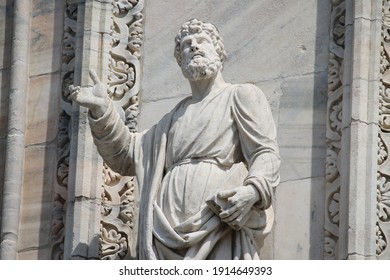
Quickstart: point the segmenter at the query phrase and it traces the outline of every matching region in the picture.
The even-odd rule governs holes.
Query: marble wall
[[[63,0],[34,0],[32,7],[30,42],[29,84],[26,132],[25,165],[24,182],[22,196],[21,221],[19,243],[19,259],[50,259],[51,230],[53,202],[52,198],[56,169],[57,141],[59,110],[60,77],[63,19]]]
[[[263,252],[263,259],[322,259],[323,254],[325,197],[326,120],[327,78],[330,7],[330,1],[279,0],[275,1],[261,0],[215,0],[199,1],[164,0],[158,1],[146,0],[144,11],[144,41],[142,55],[142,73],[140,100],[139,130],[147,129],[155,123],[179,101],[191,92],[173,56],[173,39],[182,23],[191,18],[196,18],[214,23],[220,30],[228,55],[224,71],[226,81],[234,83],[253,83],[262,89],[269,100],[278,130],[278,139],[282,159],[281,182],[276,191],[275,202],[276,222],[273,232],[268,239]],[[25,140],[25,157],[18,250],[18,259],[50,259],[53,215],[53,200],[57,166],[57,147],[60,107],[63,28],[65,9],[64,0],[32,0],[28,83]],[[0,194],[3,187],[7,127],[10,55],[12,48],[12,0],[0,0]]]
[[[61,55],[64,6],[62,0],[33,0],[29,25],[30,31],[29,36],[29,52],[27,61],[28,69],[25,118],[26,122],[24,134],[25,139],[24,156],[24,165],[21,198],[19,233],[17,250],[19,259],[50,259],[51,229],[53,203],[52,198],[56,164],[60,79],[59,72],[61,64]],[[1,93],[0,122],[0,176],[1,180],[0,191],[3,184],[3,178],[5,154],[5,142],[7,131],[7,124],[9,84],[9,76],[10,58],[12,53],[13,1],[3,0],[0,3],[0,65],[1,73],[0,77]]]

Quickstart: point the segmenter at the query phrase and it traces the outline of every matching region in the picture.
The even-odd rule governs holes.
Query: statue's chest
[[[208,100],[196,103],[192,103],[186,104],[178,109],[174,116],[169,134],[169,138],[173,140],[176,139],[181,142],[185,140],[194,141],[205,138],[218,137],[220,133],[226,130],[226,128],[233,126],[233,120],[230,100],[229,96],[220,94],[220,95]]]

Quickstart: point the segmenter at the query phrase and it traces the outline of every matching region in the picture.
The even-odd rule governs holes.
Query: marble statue
[[[89,121],[95,143],[101,156],[112,169],[123,175],[136,176],[140,195],[139,235],[138,246],[140,259],[259,259],[262,243],[272,227],[273,219],[272,199],[274,187],[278,185],[280,160],[276,140],[276,131],[269,105],[262,91],[252,84],[231,84],[224,81],[222,70],[226,55],[222,39],[214,25],[194,19],[184,23],[175,39],[175,57],[191,87],[192,95],[182,101],[150,129],[139,133],[132,133],[123,123],[107,93],[107,88],[99,79],[94,71],[89,71],[94,84],[93,89],[85,92],[78,87],[71,86],[71,96],[74,101],[89,109]]]

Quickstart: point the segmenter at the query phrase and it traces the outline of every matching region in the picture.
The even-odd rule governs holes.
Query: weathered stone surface
[[[324,178],[304,178],[289,182],[282,182],[276,192],[276,213],[275,218],[276,222],[274,232],[274,259],[300,259],[304,260],[311,259],[323,259],[322,253],[323,251],[323,225],[324,221],[323,210],[324,205],[323,192]]]
[[[4,139],[6,137],[7,133],[8,111],[8,94],[7,94],[9,90],[9,70],[7,69],[2,69],[4,70],[0,70],[0,139]]]
[[[91,70],[90,75],[94,85],[92,89],[70,86],[71,98],[80,105],[89,109],[89,121],[95,145],[108,166],[123,176],[134,175],[138,178],[140,197],[139,227],[141,231],[139,243],[139,257],[144,259],[259,259],[264,237],[270,232],[273,223],[272,196],[273,190],[279,183],[279,151],[276,141],[276,130],[269,106],[261,90],[251,84],[239,85],[226,83],[221,72],[226,55],[219,33],[214,25],[193,19],[183,24],[176,38],[175,57],[191,87],[191,98],[165,117],[147,133],[132,133],[118,115],[113,102],[107,95],[107,87],[100,80],[95,71]],[[243,164],[246,160],[247,169]]]
[[[249,1],[243,6],[240,1],[215,1],[194,6],[180,2],[181,12],[177,12],[178,1],[167,1],[164,5],[167,12],[162,20],[160,6],[149,0],[146,21],[142,92],[141,96],[139,124],[141,130],[154,124],[181,99],[190,92],[175,61],[171,57],[171,51],[176,30],[184,19],[197,17],[212,21],[217,25],[224,40],[228,55],[224,70],[225,80],[232,82],[250,82],[260,87],[264,92],[271,106],[273,116],[278,128],[278,139],[282,158],[281,175],[282,184],[278,187],[276,195],[276,212],[283,225],[276,223],[272,241],[274,245],[264,247],[264,256],[270,258],[321,258],[322,250],[319,246],[314,248],[309,242],[303,242],[309,234],[316,242],[321,243],[323,223],[323,210],[320,206],[324,204],[324,189],[326,146],[325,142],[328,51],[330,4],[326,1],[310,2],[303,5],[298,1]],[[296,193],[294,198],[300,201],[306,201],[307,205],[295,207],[295,217],[289,217],[291,209],[279,201],[289,198],[290,193]],[[298,222],[300,228],[290,240],[284,242],[286,229],[295,228]],[[284,244],[290,248],[301,246],[300,252],[290,253],[275,244]],[[315,219],[299,219],[311,211]],[[166,26],[161,22],[170,22]],[[307,192],[311,187],[313,192]]]
[[[34,3],[32,7],[30,53],[30,63],[29,70],[30,76],[40,75],[59,71],[61,66],[61,61],[62,35],[63,17],[64,13],[63,8],[64,5],[62,0],[33,0]]]
[[[12,7],[10,1],[2,0],[0,3],[0,70],[4,69],[9,67],[10,59],[11,44],[12,28],[12,13],[13,15]]]
[[[322,259],[323,226],[324,222],[323,208],[324,204],[325,161],[326,153],[325,138],[326,88],[325,84],[326,74],[318,74],[313,76],[285,79],[281,86],[279,121],[279,140],[282,158],[281,175],[281,183],[276,192],[276,221],[274,241],[275,251],[275,259]]]
[[[18,253],[18,259],[21,260],[50,260],[51,256],[50,255],[50,250],[49,250],[45,248],[42,248],[38,250],[34,250],[22,251]]]
[[[12,11],[10,3],[7,1],[0,1],[0,193],[1,195],[3,191],[4,170],[5,164],[5,154],[7,130],[8,116],[8,103],[9,81],[9,73],[10,55],[11,45],[10,41],[12,33]],[[2,199],[0,199],[0,214],[1,217],[2,202]],[[0,224],[2,218],[0,217]]]
[[[326,153],[325,139],[326,115],[326,75],[324,73],[313,76],[285,79],[281,86],[282,93],[280,100],[278,130],[279,143],[283,159],[282,170],[282,181],[299,180],[305,178],[325,176],[324,162]]]
[[[327,70],[327,45],[328,35],[329,9],[328,1],[313,1],[303,5],[299,2],[287,0],[270,2],[266,1],[247,1],[245,5],[238,1],[214,1],[196,5],[177,0],[164,2],[165,17],[161,18],[161,6],[151,1],[146,3],[148,8],[146,16],[142,93],[140,110],[141,130],[154,124],[143,120],[150,118],[142,114],[149,111],[145,108],[149,102],[174,98],[178,101],[191,92],[181,75],[181,71],[172,57],[173,39],[176,34],[178,26],[185,20],[198,17],[216,23],[223,37],[228,55],[227,61],[224,71],[224,75],[227,81],[235,83],[250,82],[260,86],[264,83],[273,81],[281,83],[284,78],[310,74]],[[164,113],[159,110],[153,114],[160,116]]]
[[[49,74],[30,78],[29,90],[31,94],[28,95],[27,121],[26,134],[26,145],[36,144],[41,143],[52,142],[56,137],[58,129],[59,107],[60,78],[60,74],[57,73],[53,74]]]
[[[130,231],[112,214],[127,203],[129,188],[113,173],[102,178],[102,162],[93,146],[85,112],[72,105],[61,86],[73,81],[86,88],[93,86],[88,74],[89,68],[94,68],[103,81],[111,87],[110,96],[119,99],[114,91],[121,76],[111,77],[120,60],[135,54],[136,59],[121,66],[126,67],[137,61],[134,77],[128,76],[130,84],[135,81],[134,93],[141,89],[139,104],[136,98],[131,101],[132,130],[138,121],[138,130],[149,128],[191,92],[173,56],[174,36],[182,23],[192,17],[216,23],[224,40],[228,55],[223,74],[227,82],[254,84],[263,90],[270,104],[278,132],[278,141],[282,158],[281,181],[275,196],[275,229],[267,238],[260,257],[270,259],[322,259],[322,251],[338,250],[324,257],[356,259],[389,258],[388,240],[390,235],[388,214],[389,172],[388,148],[390,143],[388,118],[389,110],[388,86],[389,82],[388,39],[389,26],[388,13],[389,2],[372,0],[336,1],[255,0],[245,1],[232,0],[194,1],[166,0],[158,1],[146,0],[145,13],[139,13],[141,4],[133,12],[138,14],[132,22],[126,11],[141,1],[32,0],[30,23],[27,16],[16,22],[29,23],[30,31],[16,34],[25,40],[16,41],[15,46],[29,43],[28,65],[19,72],[28,71],[28,89],[16,93],[27,93],[26,110],[11,112],[11,117],[17,121],[26,120],[24,150],[19,148],[19,157],[26,156],[25,170],[15,170],[14,175],[24,175],[22,198],[18,259],[47,259],[52,257],[50,236],[56,173],[60,173],[61,194],[59,212],[60,222],[66,222],[62,214],[67,213],[67,230],[65,234],[67,244],[60,240],[57,246],[68,247],[67,258],[84,259],[99,258],[99,250],[104,246],[104,258],[127,257],[125,238]],[[13,6],[11,0],[0,0],[0,210],[3,202],[5,158],[7,136],[10,81],[21,78],[10,74],[12,52]],[[101,201],[107,202],[103,210],[111,213],[110,219],[103,220],[100,211]],[[121,51],[112,53],[113,46],[119,42],[111,39],[120,37]],[[128,43],[129,48],[138,47],[133,54],[123,52]],[[110,246],[123,246],[110,253]],[[64,33],[64,24],[72,27]],[[65,73],[69,81],[61,81]],[[56,153],[58,140],[61,152]],[[115,202],[115,210],[108,204]],[[72,7],[64,14],[69,3]],[[57,131],[61,122],[61,134]],[[12,232],[8,241],[15,237]],[[16,136],[24,134],[21,129]],[[69,201],[66,191],[69,186]],[[107,192],[101,197],[102,189]]]
[[[24,252],[35,251],[39,254],[47,255],[50,248],[51,236],[52,208],[53,210],[52,195],[55,170],[56,154],[56,146],[52,145],[40,145],[36,146],[27,147],[26,152],[26,162],[24,172],[24,177],[22,197],[22,201],[19,242],[18,251]],[[18,257],[23,259],[23,256]]]

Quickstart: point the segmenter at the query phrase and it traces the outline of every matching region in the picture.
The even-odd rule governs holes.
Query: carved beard
[[[183,61],[181,67],[184,76],[191,81],[194,81],[211,78],[216,75],[221,66],[221,63],[219,58],[212,60],[208,58],[204,57],[196,57],[188,61]]]

